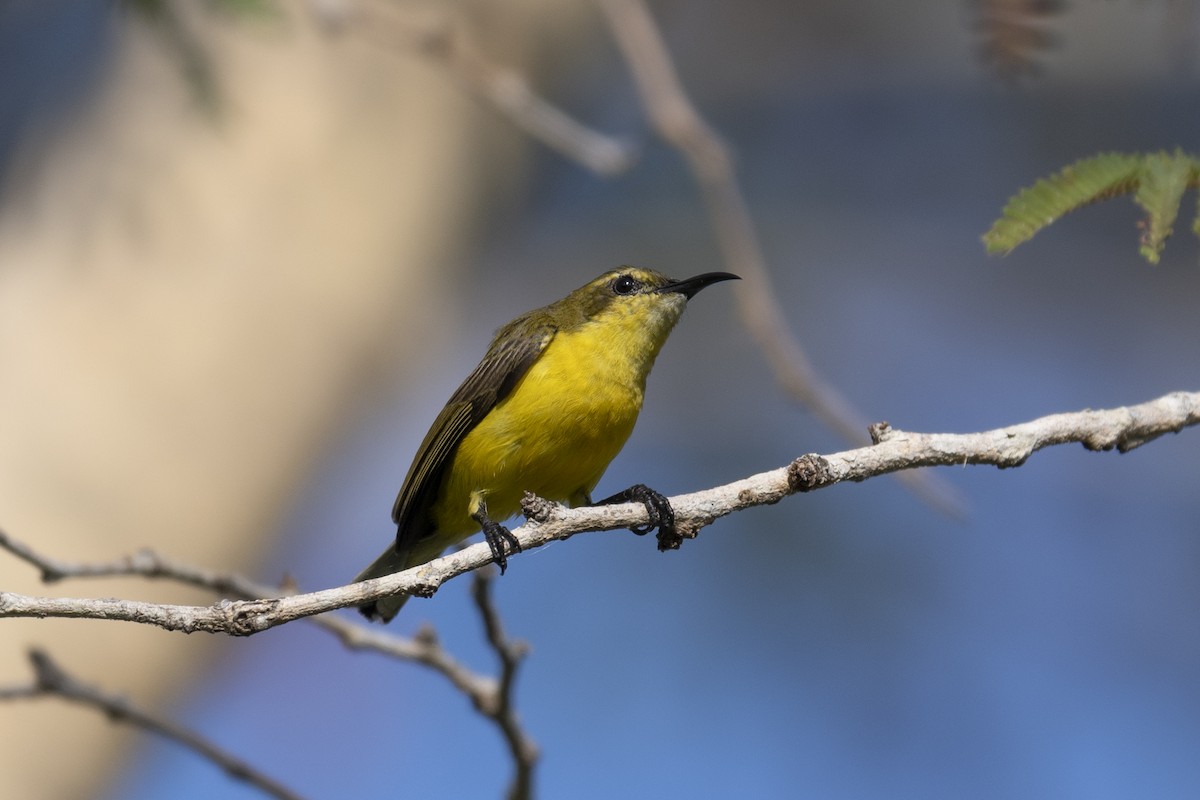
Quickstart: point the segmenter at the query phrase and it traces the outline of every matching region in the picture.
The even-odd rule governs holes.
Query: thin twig
[[[634,77],[644,111],[659,136],[682,154],[700,188],[727,267],[744,278],[735,288],[741,319],[760,347],[783,390],[848,442],[861,442],[869,421],[832,385],[822,379],[788,325],[774,289],[758,237],[726,145],[700,115],[682,87],[664,41],[643,0],[597,0]],[[913,473],[902,478],[917,495],[932,506],[953,516],[963,516],[965,506],[959,494],[948,484],[930,475]]]
[[[107,562],[94,563],[59,560],[38,551],[0,529],[0,547],[38,569],[44,581],[53,582],[69,579],[132,577],[167,580],[211,591],[223,597],[248,600],[294,594],[290,588],[259,583],[237,574],[214,571],[172,560],[147,549]],[[424,630],[414,638],[407,638],[341,617],[333,616],[308,617],[311,623],[331,633],[350,649],[371,651],[424,665],[442,674],[477,707],[495,706],[500,688],[497,680],[471,671],[452,657],[440,644],[432,630]]]
[[[789,495],[914,468],[943,465],[990,464],[1001,467],[1019,467],[1033,452],[1052,445],[1080,441],[1088,450],[1130,450],[1160,436],[1200,424],[1200,392],[1176,392],[1132,407],[1058,414],[986,432],[967,434],[927,434],[902,432],[882,424],[873,427],[877,444],[824,456],[808,454],[783,467],[700,492],[670,498],[679,532],[689,539],[718,518],[749,507],[778,502]],[[0,616],[111,619],[156,625],[168,630],[251,635],[296,619],[370,602],[398,593],[431,595],[446,581],[492,562],[489,545],[479,542],[454,553],[392,575],[330,589],[283,597],[236,601],[224,600],[208,607],[159,604],[109,599],[33,597],[0,591]],[[530,496],[526,505],[527,524],[511,531],[524,551],[587,531],[611,530],[648,524],[647,510],[639,504],[567,508]]]
[[[479,709],[493,719],[502,732],[516,768],[513,780],[507,793],[508,800],[529,800],[533,795],[533,772],[539,757],[539,751],[535,743],[527,736],[515,712],[513,698],[516,674],[521,662],[527,654],[529,648],[524,642],[510,640],[504,632],[501,618],[490,597],[495,571],[489,567],[475,572],[472,587],[472,596],[483,621],[488,642],[497,655],[501,669],[497,702],[492,709]]]
[[[516,663],[525,652],[522,645],[492,638],[500,623],[493,608],[480,605],[489,642],[501,657],[501,677],[497,679],[473,671],[454,658],[442,645],[432,627],[422,628],[414,638],[407,638],[339,616],[325,615],[306,618],[309,622],[331,633],[348,649],[370,651],[423,665],[442,675],[486,718],[496,726],[512,752],[518,775],[513,787],[526,787],[517,797],[529,797],[533,767],[537,759],[537,749],[522,726],[511,706]],[[133,577],[162,579],[209,590],[226,597],[252,599],[294,593],[289,589],[258,583],[237,574],[219,572],[173,561],[147,549],[109,562],[93,563],[64,561],[52,558],[0,530],[0,547],[37,568],[46,582],[80,578]]]
[[[782,388],[848,442],[860,442],[868,422],[834,386],[823,380],[792,333],[776,300],[760,245],[726,146],[698,114],[680,84],[669,55],[650,13],[641,0],[598,0],[634,75],[648,119],[664,140],[682,153],[702,191],[727,265],[747,279],[735,289],[743,322],[762,350]],[[522,74],[487,61],[461,21],[440,10],[420,16],[410,9],[352,0],[310,0],[310,7],[323,28],[334,34],[353,28],[365,39],[392,49],[403,48],[438,61],[472,93],[491,105],[530,135],[600,175],[613,175],[626,171],[634,161],[633,148],[585,126],[536,94]],[[900,477],[924,501],[947,514],[960,517],[965,514],[963,500],[946,482],[915,472]]]
[[[470,93],[496,110],[529,135],[597,174],[611,176],[627,171],[635,159],[634,148],[628,144],[589,128],[537,94],[524,76],[515,70],[492,62],[483,53],[460,18],[443,9],[412,9],[392,3],[383,4],[366,0],[310,0],[310,7],[319,22],[328,33],[355,32],[361,39],[385,47],[390,51],[401,50],[416,53],[438,63]]]
[[[231,777],[248,784],[279,800],[301,800],[301,796],[210,741],[196,732],[137,708],[126,699],[81,682],[70,675],[44,651],[35,648],[28,653],[35,675],[33,683],[4,687],[0,687],[0,700],[36,699],[53,696],[94,708],[102,712],[112,721],[125,722],[179,744],[218,766]]]

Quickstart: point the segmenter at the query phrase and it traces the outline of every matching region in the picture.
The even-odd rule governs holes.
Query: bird
[[[651,269],[624,266],[604,273],[563,298],[517,317],[497,331],[481,361],[451,396],[419,446],[391,511],[397,531],[394,543],[355,578],[356,582],[384,576],[431,560],[451,546],[481,530],[503,575],[509,551],[520,550],[516,539],[500,522],[519,513],[525,492],[575,507],[593,504],[591,493],[630,435],[642,407],[647,377],[664,343],[692,297],[708,285],[740,277],[726,272],[709,272],[679,281]],[[666,498],[641,483],[594,504],[639,501],[646,505],[651,523],[631,529],[642,535],[658,526],[661,548],[664,534],[673,534],[674,514]],[[390,622],[409,596],[400,593],[358,607],[368,619]]]

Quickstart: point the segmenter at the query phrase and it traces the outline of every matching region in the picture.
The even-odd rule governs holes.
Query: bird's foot
[[[507,568],[507,555],[509,551],[516,553],[521,552],[520,543],[507,527],[485,517],[479,521],[494,562],[498,567],[502,576]]]
[[[657,529],[658,550],[662,551],[679,549],[683,538],[676,530],[674,510],[665,496],[643,484],[637,484],[606,499],[596,502],[595,505],[608,505],[629,502],[640,502],[645,506],[649,520],[646,524],[632,526],[629,530],[640,536]]]

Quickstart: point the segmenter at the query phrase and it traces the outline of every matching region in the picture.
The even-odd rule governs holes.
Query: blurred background
[[[146,547],[183,561],[312,589],[344,584],[389,542],[391,503],[422,435],[499,325],[625,262],[680,276],[724,268],[700,198],[680,156],[654,137],[603,17],[590,2],[394,4],[388,2],[188,3],[10,0],[0,8],[0,526],[53,557],[103,561]],[[723,519],[672,554],[626,532],[583,536],[514,558],[495,595],[509,632],[532,645],[515,694],[520,716],[544,753],[536,781],[541,797],[1194,798],[1200,790],[1200,448],[1190,430],[1122,456],[1055,447],[1014,470],[940,470],[970,508],[963,521],[933,511],[891,478],[838,487]],[[1064,220],[1002,260],[985,256],[979,237],[1019,187],[1097,151],[1195,150],[1197,6],[1189,2],[1076,3],[1033,24],[1054,46],[1028,48],[1036,73],[981,57],[980,2],[663,2],[651,5],[693,100],[731,148],[783,307],[820,371],[870,417],[912,430],[966,433],[1064,411],[1135,403],[1197,385],[1197,241],[1187,231],[1192,198],[1157,268],[1137,258],[1136,207],[1119,199]],[[0,624],[0,683],[28,680],[27,647],[43,646],[74,674],[191,726],[308,797],[498,797],[511,773],[501,739],[437,673],[346,649],[303,622],[238,641],[91,622],[18,620]],[[699,295],[658,360],[639,427],[598,488],[600,496],[641,481],[669,494],[703,489],[847,445],[780,393],[722,285]],[[191,753],[55,700],[0,707],[6,793],[19,798],[258,798]],[[377,26],[319,24],[363,8],[461,24],[489,61],[516,68],[554,105],[636,148],[636,162],[618,177],[600,177],[522,133],[430,54]],[[392,628],[407,635],[429,621],[454,655],[483,673],[496,670],[463,578],[407,606]],[[140,580],[41,585],[30,567],[2,557],[0,583],[6,590],[211,603],[210,595]]]

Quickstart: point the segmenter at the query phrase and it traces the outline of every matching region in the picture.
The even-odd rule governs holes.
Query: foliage
[[[1141,154],[1108,153],[1081,160],[1021,191],[1008,202],[1001,217],[983,237],[988,252],[1005,254],[1063,215],[1086,205],[1120,195],[1133,193],[1133,199],[1147,214],[1141,222],[1140,254],[1151,263],[1157,263],[1166,240],[1171,236],[1184,190],[1200,183],[1200,160],[1177,149],[1172,154],[1165,151]],[[1191,227],[1200,236],[1200,215]]]
[[[984,62],[996,76],[1008,81],[1040,71],[1039,59],[1059,43],[1059,38],[1049,29],[1055,17],[1062,13],[1066,6],[1065,0],[975,0],[976,22],[975,28],[979,38],[979,51]]]

